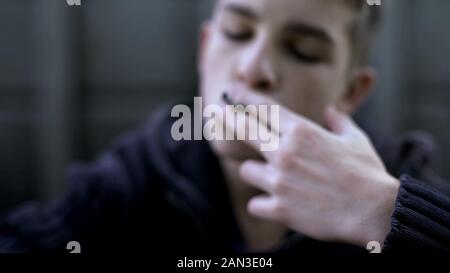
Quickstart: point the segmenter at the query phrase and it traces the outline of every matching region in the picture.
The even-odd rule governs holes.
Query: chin
[[[234,160],[243,161],[251,159],[260,159],[261,157],[259,153],[252,148],[245,144],[241,142],[235,141],[210,141],[210,145],[217,156],[222,159],[230,159]]]

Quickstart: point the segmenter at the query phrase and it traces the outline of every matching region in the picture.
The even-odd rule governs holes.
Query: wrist
[[[372,219],[363,224],[362,230],[364,230],[362,238],[365,239],[360,243],[365,248],[368,242],[373,241],[377,241],[382,247],[385,239],[391,230],[391,220],[397,198],[400,185],[400,181],[387,173],[379,180],[383,186],[381,191],[377,195],[373,207],[368,214],[365,218]]]

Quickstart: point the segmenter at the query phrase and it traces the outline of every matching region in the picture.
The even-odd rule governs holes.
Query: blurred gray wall
[[[66,164],[74,160],[90,160],[115,137],[141,124],[155,107],[168,100],[192,97],[196,90],[196,55],[199,25],[209,9],[211,0],[84,0],[81,7],[68,7],[64,0],[0,0],[0,211],[10,208],[25,200],[35,198],[46,199],[65,189],[64,172]],[[384,0],[392,6],[387,14],[383,32],[373,60],[380,73],[380,81],[372,98],[360,115],[362,120],[369,120],[387,134],[395,134],[414,129],[427,130],[435,136],[440,148],[438,154],[441,163],[437,165],[439,171],[450,179],[450,125],[450,87],[449,60],[450,38],[448,34],[450,2],[445,0]]]
[[[370,120],[372,124],[388,135],[397,136],[404,132],[415,130],[427,131],[432,134],[436,142],[434,160],[437,171],[450,181],[450,54],[450,33],[448,29],[450,25],[450,1],[444,0],[383,0],[387,6],[383,30],[380,35],[377,47],[374,53],[374,64],[378,71],[380,80],[366,110],[363,111],[364,119]]]

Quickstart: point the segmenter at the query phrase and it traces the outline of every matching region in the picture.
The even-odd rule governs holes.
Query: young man
[[[175,141],[171,135],[170,109],[159,111],[144,128],[121,139],[95,163],[73,166],[69,175],[71,187],[65,196],[45,208],[30,204],[10,214],[0,228],[0,249],[4,251],[65,251],[68,241],[79,241],[83,252],[147,251],[149,247],[165,252],[186,254],[218,252],[222,253],[251,252],[323,253],[362,252],[370,241],[377,241],[386,252],[432,251],[450,252],[450,203],[447,197],[428,186],[433,180],[426,162],[427,154],[420,137],[412,136],[399,141],[380,141],[373,134],[370,139],[350,118],[367,96],[374,82],[374,72],[366,65],[369,43],[377,24],[376,10],[358,0],[222,0],[217,3],[213,17],[202,28],[199,68],[202,96],[206,105],[222,105],[224,89],[230,100],[244,104],[261,105],[280,105],[279,147],[273,151],[261,151],[258,140],[230,141]],[[249,124],[243,123],[233,129],[238,130]]]

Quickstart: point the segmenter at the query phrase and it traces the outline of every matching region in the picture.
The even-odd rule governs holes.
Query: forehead
[[[349,15],[351,15],[351,9],[347,7],[344,0],[219,0],[219,7],[223,7],[227,5],[232,4],[248,7],[262,16],[271,17],[278,20],[289,19],[302,18],[318,22],[321,21],[328,23],[335,23],[339,21],[347,23]]]
[[[351,9],[345,5],[344,0],[219,0],[217,10],[219,14],[223,12],[229,12],[231,7],[237,7],[245,10],[250,11],[252,20],[275,27],[281,27],[298,23],[318,28],[328,33],[334,40],[338,40],[342,38],[342,34],[346,34],[347,27],[352,19],[353,13]]]

